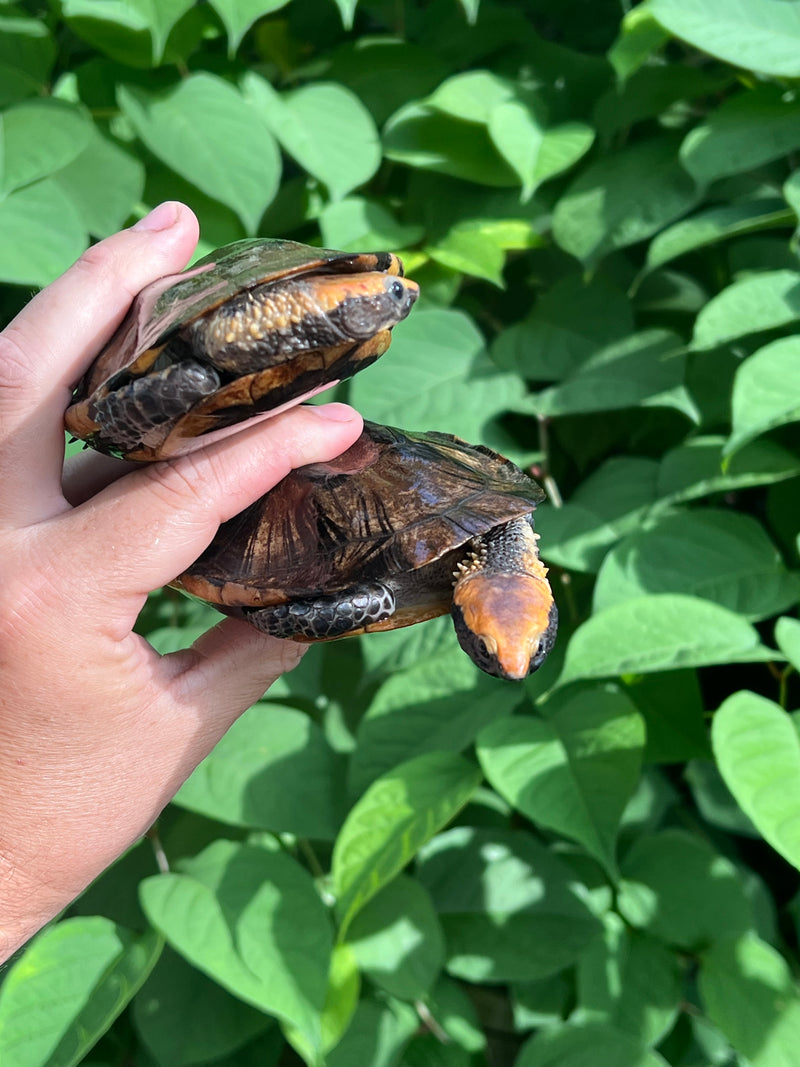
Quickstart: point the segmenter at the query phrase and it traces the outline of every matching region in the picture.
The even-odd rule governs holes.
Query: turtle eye
[[[407,291],[405,286],[398,279],[394,279],[387,285],[387,291],[390,296],[399,302],[405,299]]]

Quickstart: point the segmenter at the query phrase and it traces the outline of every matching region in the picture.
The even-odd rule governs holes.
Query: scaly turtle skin
[[[153,461],[187,450],[200,437],[263,412],[283,408],[372,364],[389,346],[391,328],[406,317],[419,293],[416,284],[403,278],[401,261],[391,253],[343,253],[280,240],[253,239],[236,242],[216,251],[184,273],[159,279],[139,293],[118,331],[84,376],[65,415],[67,431],[99,450],[132,460]]]
[[[366,422],[362,436],[346,453],[334,460],[299,468],[244,512],[223,525],[207,551],[173,584],[272,635],[303,641],[325,640],[376,630],[393,629],[451,612],[460,644],[482,670],[502,678],[521,679],[541,665],[555,642],[557,612],[533,531],[532,511],[545,496],[537,485],[508,460],[482,446],[471,446],[452,436],[434,432],[416,434]]]

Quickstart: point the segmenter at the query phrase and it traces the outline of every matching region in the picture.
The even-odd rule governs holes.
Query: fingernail
[[[307,409],[316,413],[319,417],[338,422],[347,422],[352,421],[358,417],[357,412],[348,405],[340,403],[330,403],[323,405],[309,405]]]
[[[160,204],[131,227],[134,231],[160,231],[168,229],[177,221],[179,205],[175,202],[169,201]]]

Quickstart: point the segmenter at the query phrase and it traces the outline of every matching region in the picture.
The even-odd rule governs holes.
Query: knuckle
[[[159,498],[170,506],[184,510],[208,509],[209,501],[222,493],[222,489],[212,463],[206,457],[199,459],[191,455],[185,455],[146,466],[142,472],[143,478],[149,482],[152,490]]]

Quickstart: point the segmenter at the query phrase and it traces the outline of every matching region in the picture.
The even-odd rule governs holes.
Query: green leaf
[[[715,762],[711,759],[694,759],[687,764],[684,773],[684,778],[691,790],[694,801],[703,818],[711,825],[742,836],[757,838],[761,836],[750,819],[743,812],[725,783]]]
[[[775,636],[777,645],[784,654],[795,670],[800,671],[800,620],[784,616],[777,621],[775,629]]]
[[[470,25],[474,25],[477,21],[480,5],[480,0],[458,0],[466,17],[467,21]]]
[[[348,197],[325,206],[319,217],[319,221],[323,242],[326,247],[352,251],[401,249],[414,244],[423,236],[423,227],[401,223],[379,203],[360,197]]]
[[[36,937],[9,969],[0,988],[0,1060],[14,1067],[74,1067],[108,1029],[145,980],[161,952],[162,942],[152,931],[140,936],[100,916],[70,918],[47,928]]]
[[[784,202],[776,198],[764,198],[708,208],[674,224],[655,236],[648,247],[645,270],[650,271],[694,250],[714,245],[731,238],[768,229],[784,227],[791,224],[793,216],[786,207]]]
[[[700,420],[699,412],[684,384],[686,362],[680,337],[668,331],[654,329],[634,335],[597,352],[558,385],[533,395],[529,403],[537,415],[547,417],[596,411],[617,410],[629,407],[673,407],[695,422]]]
[[[228,52],[231,57],[235,54],[242,40],[247,32],[258,19],[285,7],[289,0],[211,0],[212,5],[218,14],[225,28],[228,38]]]
[[[326,1051],[338,1044],[348,1027],[357,1007],[361,983],[356,961],[349,944],[334,944],[331,959],[327,993],[320,1021],[322,1051]],[[300,1029],[289,1025],[283,1025],[288,1040],[306,1063],[322,1065],[314,1041]]]
[[[622,22],[619,35],[607,53],[608,59],[620,80],[624,81],[644,65],[647,59],[661,48],[669,37],[655,19],[648,5],[640,5],[625,12]]]
[[[88,144],[92,133],[92,125],[82,110],[59,100],[43,99],[22,103],[8,109],[0,117],[0,161],[2,168],[0,175],[0,189],[4,194],[26,186],[58,171],[78,157]]]
[[[540,109],[529,105],[521,100],[510,100],[494,108],[489,118],[489,134],[498,151],[518,175],[522,184],[522,199],[527,200],[540,184],[572,167],[590,148],[594,139],[594,130],[587,124],[577,121],[548,126]]]
[[[318,727],[308,716],[292,708],[265,702],[256,705],[239,718],[181,788],[174,800],[181,806],[222,822],[324,840],[333,840],[344,813],[342,799],[342,768]]]
[[[613,912],[605,916],[604,937],[593,942],[581,957],[576,968],[577,990],[577,1005],[570,1021],[607,1023],[636,1038],[647,1046],[654,1046],[670,1030],[678,1015],[683,994],[681,969],[675,954],[653,939],[632,930]]]
[[[585,896],[576,888],[574,875],[558,858],[528,833],[459,827],[436,837],[419,857],[418,866],[419,879],[428,890],[439,913],[449,953],[448,970],[455,976],[474,983],[525,981],[553,975],[572,963],[601,930],[600,925],[588,906]]]
[[[581,483],[565,505],[558,508],[541,508],[536,511],[536,526],[542,537],[542,553],[549,562],[571,569],[592,572],[598,570],[608,549],[627,533],[637,528],[642,518],[654,501],[657,466],[654,461],[640,457],[615,457],[605,461]]]
[[[778,654],[761,644],[756,630],[738,615],[713,603],[690,596],[667,593],[640,597],[614,605],[592,616],[574,632],[567,648],[560,685],[583,678],[597,678],[623,674],[729,663],[763,662],[778,658]]]
[[[719,66],[691,66],[657,61],[645,65],[622,84],[614,85],[599,98],[593,110],[593,117],[603,141],[607,146],[624,137],[630,128],[650,119],[658,119],[665,125],[670,123],[673,112],[693,107],[691,102],[723,94],[735,80],[731,71]],[[668,38],[659,28],[663,41]],[[636,11],[647,10],[641,6]]]
[[[676,144],[670,137],[662,137],[632,146],[588,165],[568,188],[556,204],[553,216],[553,237],[559,246],[591,266],[609,252],[644,240],[695,206],[701,195],[676,158]]]
[[[696,47],[734,65],[773,75],[792,77],[800,77],[800,12],[794,3],[787,3],[783,0],[649,0],[649,9],[658,21],[673,34],[684,39]]]
[[[356,732],[358,744],[350,760],[349,779],[351,793],[358,795],[374,780],[398,764],[426,752],[439,751],[459,752],[470,745],[479,731],[488,723],[507,715],[524,699],[524,694],[515,686],[498,686],[496,680],[469,666],[460,647],[452,647],[447,653],[422,660],[406,670],[396,670],[379,688]]]
[[[53,176],[55,182],[68,196],[79,212],[86,230],[96,238],[106,237],[122,228],[142,197],[146,170],[141,162],[94,129],[89,143],[79,156]]]
[[[76,33],[101,48],[107,47],[110,54],[124,62],[128,57],[124,43],[125,34],[120,34],[119,30],[148,35],[152,42],[151,58],[156,65],[161,61],[170,32],[175,24],[192,5],[192,0],[99,0],[64,0],[63,9],[64,15]]]
[[[743,690],[727,698],[715,714],[712,727],[712,743],[720,771],[730,791],[766,840],[793,866],[800,868],[800,738],[790,716],[778,705],[756,694]]]
[[[558,1023],[568,1015],[574,998],[572,981],[563,973],[552,977],[521,983],[515,983],[511,988],[511,995],[514,1025],[516,1030],[521,1033],[544,1026]]]
[[[87,233],[79,212],[54,178],[48,178],[16,191],[0,201],[0,280],[31,286],[46,286],[63,272],[78,258],[88,245]]]
[[[497,227],[493,220],[466,220],[451,228],[436,244],[426,246],[425,250],[432,259],[455,271],[486,279],[501,288],[504,284],[502,275],[505,259],[503,247],[497,239]]]
[[[133,1020],[140,1038],[159,1064],[182,1067],[227,1055],[270,1027],[271,1021],[263,1013],[234,997],[167,947],[161,955],[151,975],[133,1002]]]
[[[800,114],[795,101],[787,97],[781,86],[764,84],[732,97],[712,112],[706,122],[694,127],[686,136],[680,148],[681,162],[698,183],[708,184],[722,177],[759,167],[791,152],[800,146]]]
[[[341,1042],[328,1055],[326,1061],[327,1067],[354,1067],[357,1063],[374,1067],[395,1067],[403,1049],[419,1026],[419,1017],[412,1007],[397,1000],[368,997],[359,1002],[351,1023]]]
[[[447,79],[425,100],[425,104],[454,118],[478,124],[488,124],[491,114],[497,107],[510,100],[516,95],[514,83],[487,70],[473,70],[457,74]]]
[[[187,76],[167,92],[156,94],[131,86],[120,86],[117,91],[119,106],[149,149],[169,166],[204,192],[234,210],[250,235],[255,233],[262,215],[277,191],[280,173],[280,158],[272,136],[257,111],[231,84],[209,73],[203,72]],[[203,122],[198,124],[197,115],[203,115]]]
[[[342,937],[355,914],[412,859],[421,846],[462,808],[480,781],[480,772],[462,757],[445,752],[430,752],[405,762],[372,783],[350,812],[335,843],[332,862],[332,876]]]
[[[560,380],[575,372],[598,350],[622,341],[635,330],[630,300],[613,284],[599,276],[590,281],[575,273],[570,273],[557,281],[539,297],[527,318],[505,329],[499,336],[492,349],[493,359],[499,366],[517,371],[525,377],[542,381]]]
[[[378,168],[381,158],[380,138],[372,117],[357,97],[346,87],[332,83],[319,82],[279,95],[266,80],[251,71],[242,79],[243,91],[262,121],[272,132],[283,148],[304,170],[327,186],[332,199],[338,200],[370,179]]]
[[[558,1026],[542,1030],[523,1046],[515,1062],[515,1067],[588,1067],[602,1064],[602,1067],[668,1067],[667,1061],[656,1052],[646,1049],[635,1039],[628,1034],[609,1025],[601,1023],[576,1024],[571,1021],[569,1025]]]
[[[760,524],[748,515],[730,511],[698,509],[664,515],[644,528],[631,534],[611,550],[600,569],[594,594],[594,611],[599,612],[616,604],[650,593],[686,593],[712,601],[753,621],[778,614],[800,599],[800,577],[787,571],[777,550]]]
[[[715,944],[702,956],[699,980],[700,993],[709,1017],[730,1042],[734,1049],[753,1067],[795,1067],[800,1039],[800,993],[786,962],[775,949],[749,932],[739,939],[726,939]]]
[[[663,455],[658,471],[657,492],[665,504],[688,501],[713,494],[777,482],[800,474],[800,458],[770,440],[755,441],[743,447],[727,459],[724,455],[725,440],[722,436],[706,435],[690,439]]]
[[[517,375],[497,370],[486,354],[483,339],[471,318],[460,311],[445,309],[421,309],[393,331],[392,349],[369,374],[357,376],[350,385],[350,400],[368,419],[416,430],[436,429],[456,434],[469,441],[480,441],[484,435],[484,426],[495,416],[519,405],[525,387]]]
[[[665,830],[658,834],[639,836],[621,863],[623,878],[619,891],[618,904],[620,915],[633,926],[668,944],[692,951],[728,934],[746,930],[753,924],[750,907],[734,865],[698,836],[681,830]]]
[[[695,757],[707,757],[710,751],[705,718],[705,710],[697,673],[689,669],[628,676],[625,680],[626,691],[644,718],[646,726],[646,743],[644,758],[647,763],[679,763]]]
[[[478,755],[488,781],[509,803],[537,824],[578,841],[602,863],[613,879],[616,875],[615,842],[621,815],[638,781],[645,736],[643,719],[623,693],[610,687],[595,687],[554,696],[546,705],[547,720],[519,717],[498,720],[484,729],[478,737]]]
[[[343,26],[345,30],[351,30],[352,28],[355,14],[359,0],[333,0],[339,11]]]
[[[219,839],[184,865],[185,873],[161,874],[142,881],[140,892],[145,913],[177,952],[236,996],[295,1027],[318,1054],[322,1050],[322,1016],[327,990],[332,937],[331,922],[308,874],[287,855],[248,844],[240,844]]]
[[[35,96],[41,91],[50,73],[56,54],[55,42],[46,24],[41,20],[13,15],[0,17],[0,106],[5,107],[27,97]]]
[[[444,942],[440,925],[428,894],[417,881],[401,875],[393,880],[368,902],[351,923],[347,940],[360,969],[377,986],[392,996],[411,1001],[423,999],[429,992],[444,963]]]
[[[325,76],[348,86],[368,109],[378,125],[382,126],[391,114],[407,102],[424,97],[446,77],[452,68],[437,51],[398,37],[383,34],[376,36],[360,36],[338,46],[333,54],[330,67]]]
[[[794,170],[784,182],[782,188],[782,192],[785,199],[796,218],[800,215],[800,170]]]
[[[695,323],[692,347],[698,350],[713,348],[743,336],[763,330],[778,328],[795,322],[800,316],[800,273],[788,270],[760,272],[735,281],[710,300],[698,315]]]
[[[786,337],[773,342],[759,349],[746,359],[737,371],[734,383],[732,403],[732,433],[725,447],[726,454],[737,451],[742,445],[775,427],[800,420],[800,337]]]
[[[501,187],[513,187],[518,185],[518,177],[495,148],[484,125],[455,118],[432,107],[412,102],[400,108],[388,121],[383,132],[384,151],[387,158],[412,167],[438,172],[483,185]]]

